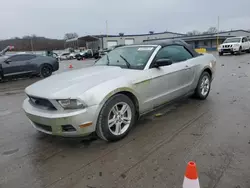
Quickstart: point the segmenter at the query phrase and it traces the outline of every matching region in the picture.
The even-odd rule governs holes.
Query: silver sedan
[[[138,45],[131,45],[118,48],[115,49],[97,61],[94,66],[89,67],[55,75],[34,84],[26,88],[26,93],[28,97],[23,104],[23,108],[34,127],[38,130],[48,134],[64,136],[85,136],[91,133],[96,132],[99,137],[108,141],[116,141],[121,139],[127,135],[132,128],[136,121],[140,116],[153,110],[160,105],[167,103],[177,98],[184,96],[194,95],[200,99],[206,99],[209,93],[211,87],[211,83],[215,72],[216,60],[212,54],[198,54],[185,42],[178,40],[156,42],[146,43]]]

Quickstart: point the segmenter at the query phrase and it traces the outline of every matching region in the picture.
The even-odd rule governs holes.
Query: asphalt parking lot
[[[217,70],[210,95],[205,102],[189,98],[178,102],[173,105],[160,109],[156,112],[149,115],[140,120],[134,130],[124,139],[115,143],[107,143],[101,140],[77,138],[63,138],[50,136],[39,133],[32,127],[21,108],[25,96],[23,89],[40,78],[24,79],[0,83],[0,188],[7,188],[112,188],[152,188],[181,187],[187,162],[193,160],[197,162],[201,187],[206,188],[250,188],[250,120],[249,116],[250,110],[250,54],[244,54],[240,56],[229,55],[217,58]],[[93,61],[69,61],[61,62],[60,72],[72,70],[68,68],[71,63],[74,69],[93,65]],[[154,114],[161,114],[157,118]]]

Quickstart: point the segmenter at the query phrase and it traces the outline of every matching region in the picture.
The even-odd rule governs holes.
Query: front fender
[[[90,89],[80,96],[79,97],[87,106],[100,105],[102,106],[110,97],[118,93],[123,92],[129,92],[133,94],[138,99],[138,103],[140,101],[137,94],[136,93],[133,89],[132,85],[128,84],[125,80],[122,84],[122,82],[113,82],[111,83],[107,82],[100,85],[98,85]]]

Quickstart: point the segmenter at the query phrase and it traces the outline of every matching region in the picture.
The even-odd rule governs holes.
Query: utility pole
[[[30,43],[31,47],[31,51],[33,52],[33,37],[31,35]]]
[[[218,51],[219,43],[219,27],[220,19],[218,15],[217,25],[218,23],[217,28],[217,49]]]
[[[108,44],[108,21],[106,19],[106,44]],[[107,48],[109,47],[107,46],[106,46]]]

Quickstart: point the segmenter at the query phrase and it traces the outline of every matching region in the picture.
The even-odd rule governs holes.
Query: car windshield
[[[239,43],[241,40],[241,38],[229,38],[225,40],[224,43]]]
[[[82,54],[83,54],[87,52],[88,52],[88,50],[84,50],[84,51],[79,52]]]
[[[123,47],[117,48],[113,50],[103,57],[97,61],[95,65],[97,65],[118,66],[122,68],[136,69],[140,70],[144,69],[144,68],[155,48],[155,46],[130,46],[128,47]]]

